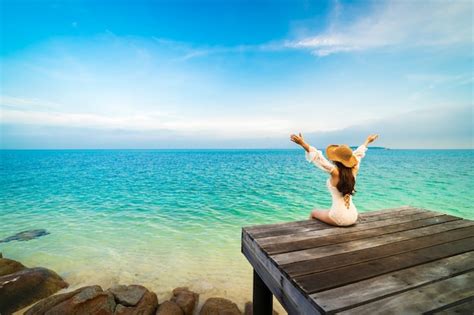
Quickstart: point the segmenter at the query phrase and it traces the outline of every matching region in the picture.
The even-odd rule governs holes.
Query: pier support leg
[[[273,309],[273,297],[271,292],[255,270],[253,272],[253,315],[272,315]]]

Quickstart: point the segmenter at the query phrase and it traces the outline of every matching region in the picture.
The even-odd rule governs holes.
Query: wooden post
[[[273,301],[273,297],[271,292],[255,270],[253,272],[253,315],[272,315],[273,307],[272,303]]]

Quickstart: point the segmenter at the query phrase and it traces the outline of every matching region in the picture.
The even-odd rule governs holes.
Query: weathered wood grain
[[[301,221],[284,222],[268,224],[257,225],[253,226],[247,226],[242,228],[250,235],[253,236],[255,232],[262,231],[266,231],[271,230],[277,228],[282,228],[299,226],[303,224],[311,224],[319,221],[315,220],[299,220]],[[378,215],[394,214],[404,210],[418,209],[410,206],[403,206],[401,207],[384,209],[380,210],[364,212],[359,215],[361,217],[380,216]]]
[[[360,213],[358,217],[358,223],[362,223],[377,220],[384,220],[388,218],[392,218],[401,216],[405,216],[420,213],[435,213],[444,214],[442,213],[436,212],[419,208],[411,207],[407,208],[400,209],[396,211],[389,211],[391,212],[384,211],[380,213],[376,214],[373,212]]]
[[[311,296],[318,305],[328,312],[339,311],[366,303],[415,288],[424,285],[445,279],[474,269],[474,252],[471,251],[463,254],[457,255],[443,259],[375,277],[362,281],[313,294]]]
[[[379,216],[382,216],[388,214],[395,214],[405,210],[414,209],[421,209],[412,206],[406,205],[407,206],[402,206],[394,208],[387,208],[362,212],[359,213],[359,217]]]
[[[423,219],[442,216],[442,214],[433,212],[422,212],[409,215],[397,216],[390,218],[386,218],[382,220],[375,220],[359,223],[353,226],[341,228],[334,228],[334,227],[316,230],[308,228],[297,230],[292,234],[279,235],[273,236],[267,236],[258,238],[258,243],[262,245],[266,245],[274,243],[303,240],[313,236],[319,237],[333,235],[340,235],[368,229],[413,221]]]
[[[400,294],[386,298],[338,313],[339,314],[420,314],[460,300],[468,298],[474,295],[474,272],[469,272],[448,279],[410,290]]]
[[[266,229],[250,231],[247,228],[246,230],[254,239],[276,236],[301,233],[318,230],[333,229],[334,227],[316,220],[307,220],[305,221],[300,221],[294,226],[284,226],[281,224],[270,229]],[[404,209],[397,211],[391,215],[365,216],[361,216],[358,222],[358,224],[401,217],[407,217],[411,215],[422,214],[426,215],[431,214],[441,215],[443,214],[416,208],[411,208],[409,209]],[[346,228],[342,228],[336,229],[342,233],[346,229],[351,227]]]
[[[403,207],[395,209],[376,211],[360,214],[357,225],[343,228],[335,227],[313,220],[301,221],[242,228],[242,252],[254,268],[256,281],[255,299],[260,301],[261,312],[270,313],[271,303],[266,287],[277,298],[290,315],[338,313],[349,314],[439,314],[464,312],[472,307],[474,294],[474,222],[432,211],[411,207]]]
[[[352,283],[383,274],[429,262],[469,251],[474,250],[474,237],[469,238],[422,249],[380,259],[318,273],[301,276],[295,278],[295,282],[305,291],[309,293],[313,293]]]
[[[293,228],[302,226],[315,225],[319,225],[319,223],[322,227],[324,224],[323,223],[316,220],[304,219],[306,220],[292,221],[294,222],[278,223],[265,225],[261,225],[244,227],[243,229],[245,229],[248,234],[252,236],[256,235],[260,232],[266,232],[279,229]]]
[[[407,252],[419,249],[446,243],[465,238],[470,237],[474,235],[474,227],[467,227],[450,231],[429,235],[422,237],[371,248],[360,250],[351,251],[334,256],[329,256],[321,258],[289,264],[281,267],[284,271],[292,277],[305,274],[314,273],[360,263],[367,261],[374,260]]]
[[[339,254],[349,251],[351,251],[378,246],[423,236],[474,225],[474,221],[462,220],[458,220],[432,226],[425,227],[417,229],[399,232],[366,239],[352,241],[340,244],[336,244],[322,247],[314,248],[287,253],[272,255],[272,259],[278,264],[281,265],[328,256]]]
[[[440,315],[453,315],[457,314],[466,315],[470,315],[474,314],[474,296],[472,296],[472,297],[443,306],[436,310],[427,312],[425,314],[429,315],[433,314]]]
[[[345,233],[340,235],[316,236],[311,236],[307,238],[288,241],[282,240],[278,242],[276,240],[272,243],[267,245],[262,245],[262,248],[268,253],[272,255],[282,253],[301,250],[335,244],[347,242],[355,240],[373,237],[382,235],[409,230],[456,220],[460,220],[457,217],[445,215],[424,219],[414,220],[399,224],[387,225],[378,225],[377,227],[358,230],[354,232]],[[384,221],[378,221],[379,224]]]

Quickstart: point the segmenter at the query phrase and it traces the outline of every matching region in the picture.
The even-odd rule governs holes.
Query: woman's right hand
[[[299,133],[299,135],[292,134],[290,137],[291,141],[297,144],[303,146],[301,145],[305,144],[305,142],[303,137],[301,133]]]

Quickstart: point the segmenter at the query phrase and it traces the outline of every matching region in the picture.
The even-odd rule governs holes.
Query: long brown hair
[[[352,168],[347,167],[339,162],[335,161],[335,165],[337,166],[339,173],[339,179],[338,183],[336,187],[338,190],[344,197],[345,204],[348,209],[350,204],[350,196],[356,192],[355,187],[355,179]]]

